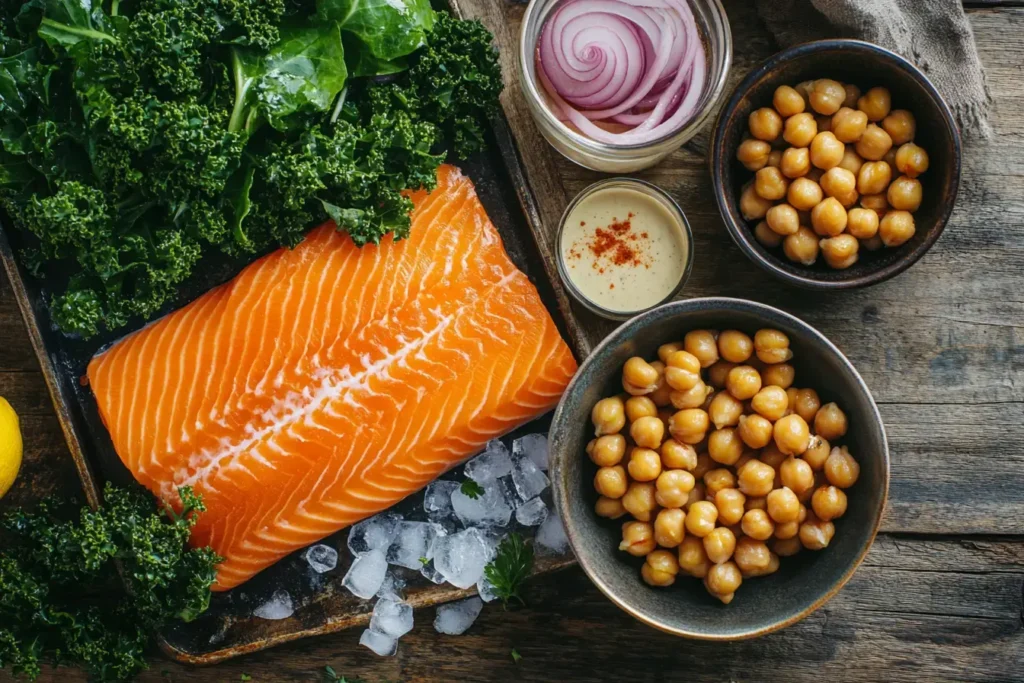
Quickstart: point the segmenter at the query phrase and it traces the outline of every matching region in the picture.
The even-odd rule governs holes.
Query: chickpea
[[[664,375],[666,381],[673,390],[680,391],[686,391],[701,383],[701,362],[697,357],[687,351],[680,350],[672,353],[668,356]]]
[[[830,453],[830,446],[829,442],[819,435],[812,436],[807,450],[801,456],[810,466],[813,471],[818,472],[822,470]]]
[[[842,106],[833,116],[831,130],[837,140],[843,143],[855,143],[860,139],[868,124],[868,118],[866,113]]]
[[[775,168],[779,168],[781,164],[782,150],[778,149],[773,149],[769,155],[768,160],[766,166]]]
[[[709,471],[715,468],[716,464],[705,451],[698,456],[698,463],[692,472],[693,474],[698,480],[703,480],[704,475]],[[701,481],[697,486],[703,486],[703,482]]]
[[[771,422],[765,418],[759,415],[744,415],[739,418],[737,432],[744,443],[751,448],[757,449],[762,448],[771,441],[773,433],[773,426]]]
[[[714,396],[708,409],[709,418],[716,428],[720,430],[725,427],[731,427],[738,424],[742,415],[743,407],[742,403],[726,391],[721,391]]]
[[[806,491],[812,490],[814,483],[814,473],[809,464],[804,460],[790,456],[780,465],[779,472],[783,486],[789,488],[799,497]]]
[[[779,169],[785,177],[792,179],[806,175],[810,171],[811,165],[811,158],[808,148],[790,147],[783,151]]]
[[[620,500],[600,496],[595,505],[595,512],[598,516],[611,519],[615,519],[621,517],[627,513]]]
[[[868,239],[875,236],[878,230],[879,224],[878,214],[871,210],[862,208],[853,208],[848,212],[847,231],[853,236],[859,239]]]
[[[606,498],[619,499],[627,492],[628,482],[626,471],[622,466],[616,465],[617,466],[600,467],[595,475],[594,486],[597,492]]]
[[[767,496],[767,512],[774,522],[781,524],[797,521],[800,510],[800,503],[795,493],[786,486],[773,490]]]
[[[819,245],[822,254],[827,264],[834,269],[845,269],[857,262],[860,243],[854,236],[847,234],[840,234],[834,237],[822,239]]]
[[[911,142],[900,146],[896,153],[895,164],[899,172],[911,178],[915,178],[926,171],[929,165],[929,158],[927,152],[919,146]]]
[[[843,106],[849,108],[855,108],[857,104],[857,101],[861,95],[861,92],[858,86],[850,84],[844,84],[845,98],[843,102]]]
[[[859,240],[863,249],[867,251],[876,251],[884,247],[880,237],[877,234],[870,238]]]
[[[768,225],[767,221],[760,221],[756,226],[754,230],[755,239],[763,246],[770,249],[778,247],[782,242],[783,236],[773,231]]]
[[[761,373],[763,384],[778,386],[785,389],[791,386],[795,378],[795,368],[788,363],[779,363],[767,366]]]
[[[711,502],[704,500],[693,503],[687,512],[685,520],[686,531],[694,536],[702,538],[706,536],[714,530],[718,515],[717,507]]]
[[[738,487],[745,495],[755,497],[768,495],[773,489],[776,473],[774,468],[763,461],[751,460],[738,471]]]
[[[599,437],[608,434],[614,434],[620,432],[625,425],[626,419],[624,401],[618,397],[609,397],[600,400],[594,405],[591,416],[595,429],[595,436]]]
[[[916,130],[916,123],[915,118],[910,111],[902,109],[892,110],[882,121],[882,127],[888,133],[892,140],[893,144],[900,145],[907,143],[913,140]]]
[[[741,365],[730,370],[726,380],[726,388],[733,397],[741,401],[752,397],[761,389],[761,376],[754,368],[748,365]]]
[[[784,118],[803,112],[806,105],[804,97],[798,91],[791,87],[786,85],[781,85],[775,91],[773,97],[773,105],[777,112]]]
[[[737,150],[737,158],[744,167],[749,171],[756,172],[765,166],[772,148],[769,143],[761,140],[753,139],[747,139],[740,144]]]
[[[873,211],[881,219],[890,208],[886,197],[885,193],[870,195],[862,195],[860,199],[860,203],[863,208]]]
[[[792,146],[797,148],[808,147],[818,131],[816,122],[813,116],[809,113],[804,112],[796,114],[786,119],[783,131],[783,139]]]
[[[697,481],[693,489],[690,493],[687,502],[684,506],[683,509],[688,512],[694,503],[706,500],[706,488],[703,481]]]
[[[786,391],[780,387],[776,386],[766,386],[759,391],[753,398],[751,402],[752,408],[761,416],[773,422],[779,420],[784,417],[789,403]]]
[[[766,212],[766,222],[768,227],[774,232],[781,236],[794,234],[799,228],[799,217],[796,209],[790,205],[785,203],[781,203],[773,206]]]
[[[867,126],[859,141],[856,143],[855,148],[857,152],[862,158],[870,160],[881,160],[889,151],[892,147],[893,143],[892,139],[886,131],[880,127],[872,123]]]
[[[851,172],[856,176],[858,173],[863,163],[863,159],[858,155],[853,145],[848,144],[845,149],[844,156],[838,167]]]
[[[742,532],[747,536],[753,539],[763,541],[771,537],[774,532],[775,525],[765,509],[750,509],[743,514],[741,525]]]
[[[775,444],[781,452],[787,455],[800,455],[807,449],[810,439],[808,424],[798,415],[792,414],[783,417],[775,422],[773,433]]]
[[[719,522],[726,526],[730,526],[740,523],[744,515],[746,496],[736,488],[725,488],[720,490],[715,494],[714,501],[719,513]]]
[[[813,419],[820,405],[820,400],[816,392],[812,389],[804,389],[796,390],[789,402],[792,410],[807,422],[810,423]]]
[[[820,185],[825,195],[829,197],[838,199],[841,197],[845,198],[856,195],[856,176],[851,172],[843,168],[837,166],[828,170],[822,177]]]
[[[894,146],[886,153],[882,160],[889,164],[890,168],[895,168],[895,162],[897,150]]]
[[[656,545],[653,528],[650,523],[638,521],[630,521],[623,524],[622,529],[622,540],[618,549],[638,557],[642,557],[655,550]]]
[[[828,170],[838,165],[842,159],[845,152],[845,145],[837,139],[833,131],[818,132],[810,144],[810,158],[813,165],[818,168]]]
[[[757,451],[750,449],[745,449],[740,457],[732,466],[736,471],[750,460],[756,459],[758,454]]]
[[[894,209],[913,212],[919,208],[922,201],[922,187],[919,180],[905,176],[900,176],[889,185],[887,192],[887,200]]]
[[[679,569],[675,554],[668,551],[658,550],[650,553],[641,568],[641,576],[647,584],[657,587],[667,587],[674,583]]]
[[[813,180],[807,177],[794,179],[790,184],[786,196],[788,203],[793,207],[802,211],[809,211],[822,200],[823,193],[821,187]]]
[[[661,361],[652,361],[651,364],[659,373],[659,378],[655,389],[647,395],[656,407],[664,407],[670,405],[670,396],[672,389],[667,383],[664,376],[665,366]]]
[[[772,201],[760,197],[755,190],[753,182],[744,185],[740,198],[740,207],[741,213],[746,220],[752,220],[764,218],[765,214],[772,205]]]
[[[882,120],[889,114],[891,107],[891,96],[889,90],[883,87],[874,87],[869,90],[861,97],[857,100],[857,108],[866,113],[870,121],[876,122]]]
[[[684,349],[699,360],[701,368],[708,368],[719,360],[719,356],[717,342],[714,334],[708,330],[694,330],[686,334],[684,338]]]
[[[625,438],[620,434],[613,434],[599,437],[591,441],[587,447],[587,453],[593,462],[600,467],[610,467],[619,464],[625,454],[626,444]]]
[[[858,174],[857,185],[857,191],[862,195],[861,200],[862,205],[864,205],[864,195],[872,195],[884,193],[891,179],[891,168],[885,161],[870,161],[863,164]]]
[[[706,497],[713,501],[719,491],[728,488],[735,488],[736,484],[736,477],[730,469],[726,468],[718,468],[710,470],[704,475],[703,479],[705,486]]]
[[[678,351],[683,350],[683,346],[682,342],[672,342],[660,345],[657,352],[660,361],[663,362],[666,366],[669,365],[669,357],[674,353]]]
[[[841,107],[846,97],[846,91],[843,85],[835,80],[827,79],[818,79],[814,83],[809,95],[809,102],[814,111],[826,115],[832,115]]]
[[[813,512],[819,519],[827,522],[844,515],[847,509],[847,496],[843,490],[834,486],[822,486],[814,491],[811,501]]]
[[[733,532],[729,529],[725,527],[718,527],[714,529],[703,538],[703,543],[708,557],[714,564],[720,564],[729,560],[732,556],[736,546],[736,538]]]
[[[646,388],[652,391],[658,380],[658,375],[657,370],[644,359],[638,356],[634,356],[627,360],[623,368],[623,380],[636,387]]]
[[[880,222],[878,234],[883,244],[888,247],[896,247],[903,244],[913,237],[916,230],[913,217],[908,211],[888,211]]]
[[[635,519],[645,522],[651,521],[652,515],[657,506],[655,496],[655,485],[649,482],[634,482],[630,483],[626,492],[621,498],[622,505]]]
[[[657,451],[642,447],[637,447],[632,449],[627,469],[630,477],[635,481],[646,482],[656,480],[661,473],[662,465],[660,456]],[[649,419],[658,419],[656,418],[646,418]]]
[[[834,535],[835,531],[835,525],[830,521],[823,521],[810,515],[807,520],[800,525],[799,530],[799,539],[804,548],[811,550],[821,550],[828,546]]]
[[[753,111],[748,118],[749,129],[752,136],[760,140],[770,142],[778,138],[783,126],[782,118],[777,111],[767,107]]]
[[[759,360],[767,364],[772,364],[785,362],[791,359],[793,355],[789,347],[791,341],[784,333],[778,330],[768,328],[764,328],[756,332],[754,340],[755,351]]]
[[[735,563],[728,561],[721,564],[716,564],[710,568],[705,579],[705,586],[710,593],[726,604],[732,601],[735,593],[742,583],[742,574]]]
[[[661,419],[655,416],[643,416],[634,421],[630,427],[630,436],[636,444],[644,449],[656,449],[660,447],[664,438],[665,426]],[[653,453],[656,457],[658,453]]]
[[[713,392],[712,388],[707,386],[701,381],[689,390],[683,392],[673,391],[670,394],[670,401],[673,407],[679,410],[690,408],[699,408],[703,406],[709,395]]]
[[[843,489],[853,486],[859,477],[861,467],[849,452],[846,446],[833,448],[824,466],[824,472],[829,483]]]
[[[707,574],[712,565],[705,550],[702,539],[698,537],[688,536],[681,541],[678,550],[678,561],[680,569],[688,574],[697,578],[704,578]]]
[[[818,133],[831,131],[832,121],[832,117],[823,115],[815,115],[815,120]]]
[[[808,80],[799,83],[793,88],[807,101],[812,90],[815,82],[814,80]]]
[[[821,407],[816,413],[814,417],[814,425],[815,433],[830,441],[836,440],[846,434],[848,427],[848,418],[835,402],[831,402]]]
[[[747,511],[752,510],[766,510],[767,507],[766,496],[748,496],[746,501],[745,508]]]
[[[656,543],[661,547],[674,548],[680,544],[685,536],[685,512],[680,509],[663,509],[657,514],[654,524],[654,534]]]
[[[669,420],[669,430],[675,440],[688,444],[697,444],[704,440],[710,422],[707,412],[699,408],[683,409],[674,414]]]
[[[816,234],[824,236],[834,236],[839,235],[845,230],[847,223],[847,212],[840,202],[832,196],[815,205],[811,213],[812,224]]]
[[[776,538],[772,543],[772,549],[774,553],[781,557],[789,557],[798,554],[803,548],[802,544],[798,536],[795,535],[785,539]]]
[[[763,539],[756,539],[748,537],[742,537],[736,542],[733,559],[741,571],[747,576],[749,572],[768,568],[772,554]]]
[[[641,418],[646,417],[652,417],[657,415],[657,407],[653,400],[646,396],[634,396],[626,400],[625,405],[625,410],[628,421],[634,423]]]
[[[817,259],[819,248],[819,237],[809,228],[801,226],[796,233],[786,236],[783,240],[783,250],[786,257],[795,262],[808,266],[812,265]]]
[[[666,508],[681,508],[688,502],[690,493],[693,489],[696,482],[694,476],[686,470],[664,470],[657,479],[655,497],[657,504]]]
[[[785,196],[789,183],[788,179],[784,176],[778,167],[766,167],[756,172],[755,178],[755,192],[762,198],[774,201],[781,199]]]
[[[797,537],[799,533],[800,522],[796,521],[776,524],[774,535],[775,539],[786,540]]]
[[[737,330],[724,330],[718,335],[717,344],[720,358],[732,363],[741,363],[747,360],[753,354],[753,341],[749,336]]]
[[[737,364],[729,362],[724,360],[720,360],[713,365],[708,370],[708,379],[710,384],[717,389],[721,389],[725,387],[727,375]]]
[[[667,469],[676,469],[693,470],[697,465],[697,455],[696,451],[692,445],[684,444],[669,438],[661,445],[661,457],[663,467]]]

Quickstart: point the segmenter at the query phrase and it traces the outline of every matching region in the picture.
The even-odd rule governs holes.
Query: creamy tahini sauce
[[[613,312],[624,313],[646,309],[659,303],[671,294],[685,272],[689,244],[679,217],[661,201],[639,190],[622,187],[608,187],[595,191],[581,200],[568,215],[563,227],[560,247],[566,274],[578,291],[597,306]]]

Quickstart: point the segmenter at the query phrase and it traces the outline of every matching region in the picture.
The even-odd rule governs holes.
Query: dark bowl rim
[[[799,44],[776,53],[754,68],[734,89],[716,119],[709,159],[713,188],[720,215],[732,239],[748,258],[764,270],[789,283],[803,288],[821,290],[837,290],[858,288],[873,285],[898,275],[916,263],[933,245],[941,235],[952,213],[959,188],[962,169],[962,142],[960,130],[947,103],[931,81],[919,68],[902,56],[888,49],[870,42],[852,39],[826,39]],[[725,123],[754,84],[772,70],[782,64],[798,57],[837,50],[848,50],[856,54],[881,56],[907,73],[922,86],[933,102],[944,121],[954,149],[950,200],[944,202],[937,219],[922,242],[893,263],[859,276],[836,280],[820,280],[810,271],[805,275],[790,272],[776,265],[759,253],[755,245],[752,231],[746,229],[746,222],[734,210],[724,188],[723,167],[732,154],[724,154]]]
[[[751,300],[726,297],[701,297],[667,303],[636,316],[618,327],[595,347],[584,361],[566,389],[553,414],[549,440],[551,445],[549,471],[554,503],[577,561],[593,584],[618,607],[638,620],[660,631],[690,639],[722,642],[744,640],[763,636],[796,623],[820,608],[843,588],[863,562],[879,531],[888,499],[891,474],[891,460],[885,426],[871,391],[851,361],[825,335],[803,320],[778,308]],[[805,609],[794,616],[739,633],[723,634],[701,632],[669,625],[647,615],[633,607],[604,582],[594,564],[579,549],[571,525],[567,524],[570,494],[562,467],[562,459],[569,456],[560,452],[561,432],[558,425],[566,419],[564,414],[568,397],[576,391],[587,375],[587,368],[605,349],[635,335],[636,327],[645,325],[649,320],[673,315],[677,313],[703,310],[750,313],[762,316],[783,318],[800,332],[801,336],[809,337],[821,344],[851,372],[860,390],[867,398],[882,440],[883,488],[870,535],[848,568],[835,584]]]

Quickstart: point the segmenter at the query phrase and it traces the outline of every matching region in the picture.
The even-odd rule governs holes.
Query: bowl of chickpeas
[[[869,389],[847,358],[819,332],[794,316],[761,303],[727,298],[703,298],[669,303],[640,315],[613,332],[588,357],[566,391],[554,415],[549,435],[553,497],[580,565],[598,588],[627,612],[656,628],[686,637],[715,640],[734,640],[762,635],[798,621],[820,607],[846,583],[865,556],[878,531],[889,487],[889,453],[883,424]]]
[[[719,208],[731,237],[751,261],[791,284],[816,289],[843,289],[871,285],[893,277],[921,258],[939,237],[951,213],[958,192],[961,164],[960,134],[947,104],[926,76],[906,59],[877,45],[855,40],[826,40],[799,45],[776,54],[750,73],[736,88],[717,120],[710,157],[712,178]]]

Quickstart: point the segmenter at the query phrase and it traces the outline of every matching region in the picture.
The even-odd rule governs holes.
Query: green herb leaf
[[[484,488],[477,482],[470,478],[466,478],[462,483],[460,487],[461,492],[468,497],[474,500],[478,499],[484,492]]]
[[[252,676],[246,673],[242,673],[240,677],[240,680],[244,682],[246,681],[250,681],[252,680]]]
[[[436,15],[428,0],[317,0],[318,16],[322,19],[337,23],[345,33],[358,42],[360,52],[365,51],[377,59],[388,61],[409,55],[427,43],[427,33],[433,28]]]
[[[522,655],[514,648],[512,648],[511,652],[511,656],[514,662],[517,663],[522,659]]]
[[[499,545],[494,560],[485,567],[485,577],[493,585],[495,594],[501,599],[506,608],[510,600],[514,599],[524,603],[519,592],[524,581],[528,577],[533,565],[534,553],[532,545],[525,543],[521,535],[513,532],[505,537]]]
[[[420,563],[425,566],[425,565],[429,564],[430,560],[426,557],[422,557],[418,558]]]

